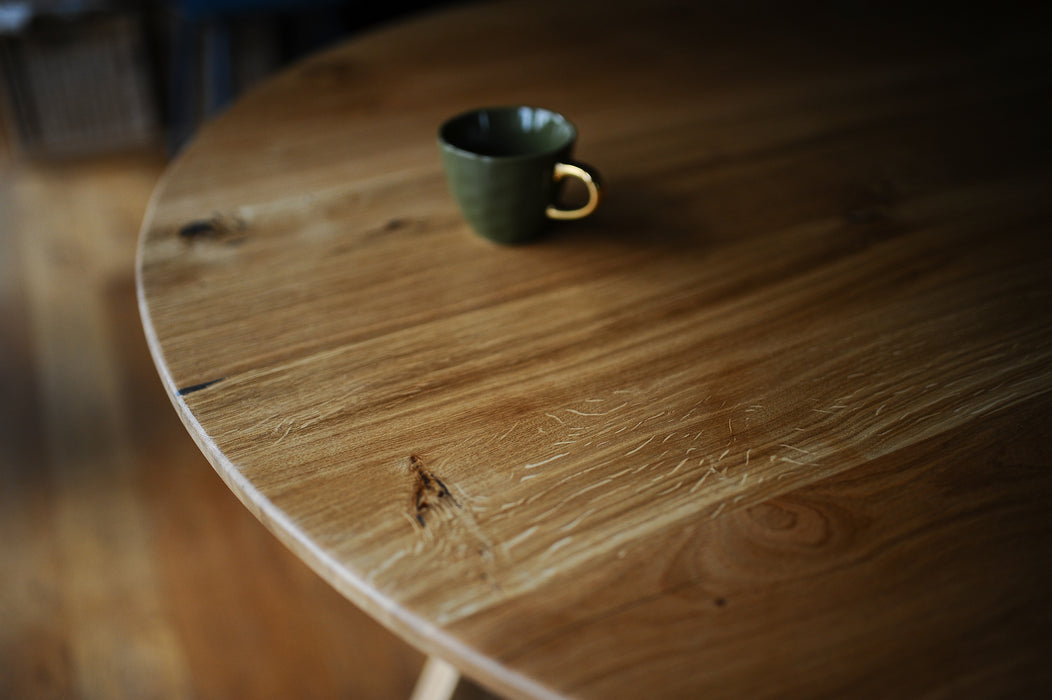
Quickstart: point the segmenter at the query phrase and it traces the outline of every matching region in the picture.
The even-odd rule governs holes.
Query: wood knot
[[[754,531],[764,540],[786,546],[809,548],[824,547],[837,537],[830,513],[825,512],[815,504],[781,501],[765,502],[748,509],[748,516],[754,527]]]
[[[247,228],[247,223],[239,217],[217,214],[208,219],[195,220],[185,224],[178,229],[178,237],[189,242],[200,240],[222,241],[231,245],[235,245],[244,241],[246,236],[241,235]]]
[[[432,511],[450,506],[458,508],[461,506],[452,495],[444,482],[435,474],[426,468],[421,458],[414,454],[408,457],[409,467],[415,477],[415,481],[411,505],[411,515],[414,521],[422,528],[427,527],[426,516]]]
[[[753,520],[767,529],[777,531],[791,530],[798,523],[798,515],[792,510],[772,502],[768,502],[750,508],[749,513]]]

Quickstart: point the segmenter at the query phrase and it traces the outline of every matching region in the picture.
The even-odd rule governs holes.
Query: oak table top
[[[140,236],[139,289],[143,322],[161,378],[190,433],[228,486],[271,530],[338,590],[407,640],[507,696],[706,697],[1010,695],[1049,688],[1052,412],[1052,159],[1047,41],[1026,16],[926,16],[857,4],[823,11],[722,3],[515,2],[449,8],[359,37],[270,79],[201,131],[159,184]],[[607,196],[592,219],[559,225],[531,246],[500,247],[470,234],[445,186],[434,135],[442,118],[478,105],[542,105],[569,115],[580,130],[576,154],[603,172]]]

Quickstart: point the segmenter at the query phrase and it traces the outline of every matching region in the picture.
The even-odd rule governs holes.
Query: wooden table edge
[[[253,487],[206,433],[182,398],[165,362],[164,353],[154,327],[143,280],[144,244],[147,233],[151,228],[157,203],[165,189],[170,175],[181,161],[178,155],[168,166],[153,191],[138,234],[135,269],[135,284],[138,309],[145,338],[151,358],[165,391],[184,427],[214,470],[243,505],[280,541],[313,571],[347,599],[400,638],[430,657],[439,658],[496,691],[515,697],[554,699],[563,697],[529,677],[515,671],[480,653],[439,627],[400,606],[371,587],[360,577],[342,568],[288,519],[285,513]]]

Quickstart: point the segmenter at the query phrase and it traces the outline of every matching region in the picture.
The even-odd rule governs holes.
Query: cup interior
[[[572,124],[562,115],[545,109],[525,106],[513,106],[478,109],[456,116],[444,123],[439,132],[440,139],[446,144],[464,152],[484,157],[514,157],[531,156],[557,152],[572,143],[576,137],[576,132]]]

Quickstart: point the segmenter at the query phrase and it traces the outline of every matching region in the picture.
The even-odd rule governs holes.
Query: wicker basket
[[[124,15],[98,15],[74,20],[38,22],[17,36],[4,38],[0,44],[0,57],[5,81],[9,137],[18,149],[33,154],[70,155],[126,148],[153,142],[159,135],[158,111],[152,85],[150,66],[141,25],[136,17]]]

